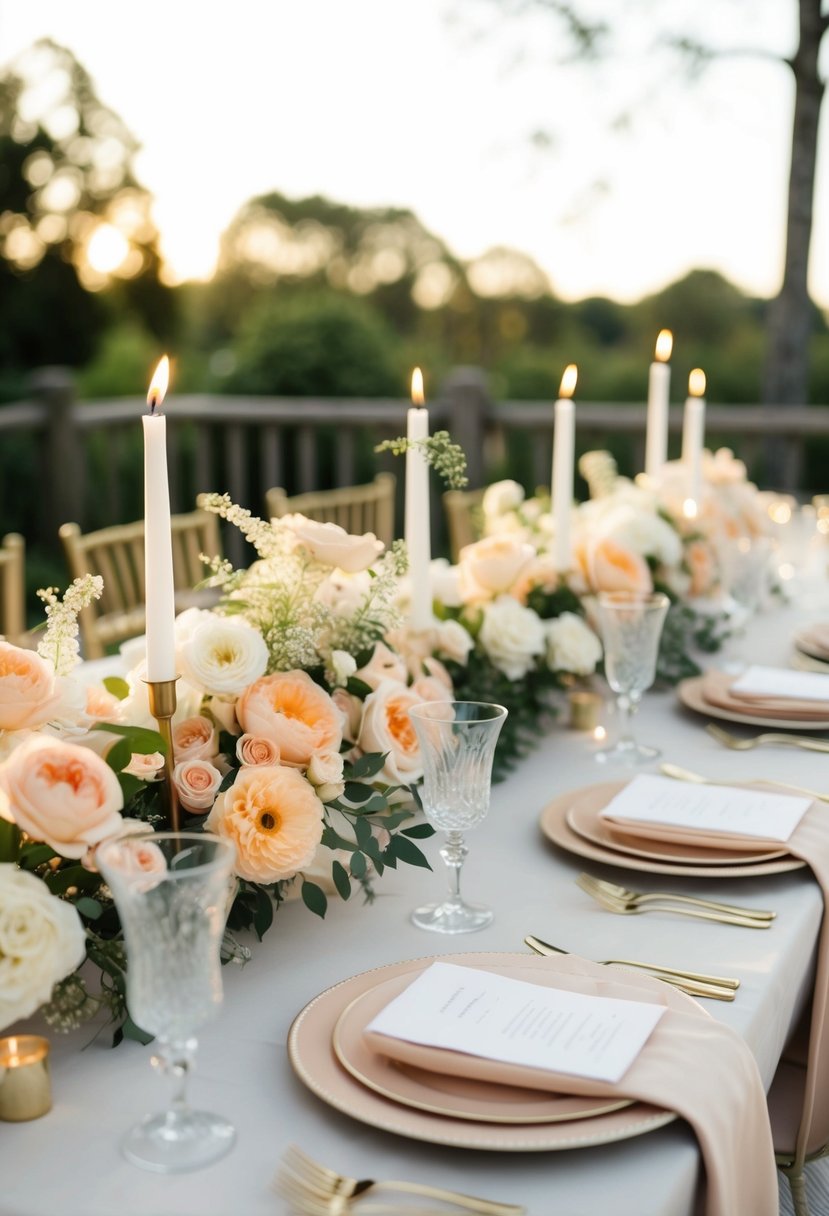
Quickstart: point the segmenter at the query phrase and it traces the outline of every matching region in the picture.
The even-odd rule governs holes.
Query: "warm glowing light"
[[[575,392],[578,376],[578,369],[576,364],[570,364],[565,369],[561,381],[559,392],[559,398],[571,398]]]
[[[669,329],[664,329],[659,332],[656,343],[655,354],[656,360],[660,362],[668,362],[671,358],[673,339],[672,333]]]
[[[152,412],[163,403],[169,384],[169,374],[170,366],[168,357],[164,355],[159,362],[153,375],[147,395],[147,402]]]
[[[773,503],[768,509],[768,513],[773,522],[777,524],[785,524],[791,521],[792,515],[792,510],[790,504],[784,501]]]
[[[103,223],[96,228],[87,245],[86,254],[87,261],[92,269],[103,275],[116,271],[126,259],[130,251],[129,242],[119,229],[108,223]]]
[[[607,732],[605,727],[601,725],[597,725],[592,732],[593,739],[598,743],[604,742],[607,736]]]
[[[686,519],[695,519],[698,514],[698,507],[696,501],[691,498],[687,498],[683,504],[683,514]]]
[[[411,399],[414,406],[424,406],[424,392],[422,371],[419,367],[415,367],[412,373],[411,384]]]
[[[781,564],[778,568],[778,573],[780,578],[785,581],[788,581],[794,578],[796,571],[793,564],[787,562]]]
[[[706,377],[702,369],[696,368],[690,372],[689,379],[689,388],[688,386],[689,395],[693,397],[700,397],[704,396],[706,389]]]

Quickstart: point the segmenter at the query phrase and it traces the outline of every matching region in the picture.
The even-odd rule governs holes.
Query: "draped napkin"
[[[822,661],[829,661],[829,624],[824,623],[812,625],[800,631],[795,638],[795,643],[798,649],[805,653]]]
[[[691,1124],[699,1142],[707,1174],[706,1216],[734,1216],[741,1211],[756,1216],[777,1216],[777,1179],[765,1095],[754,1058],[744,1041],[732,1030],[701,1012],[681,1012],[668,1008],[637,1058],[617,1084],[485,1059],[460,1052],[424,1046],[367,1031],[364,1040],[376,1052],[435,1073],[452,1074],[490,1082],[569,1094],[633,1099],[676,1112]],[[652,1002],[659,995],[626,983],[623,972],[570,955],[548,960],[556,969],[560,987],[585,994]]]
[[[704,700],[714,706],[737,713],[778,719],[811,720],[829,725],[829,702],[778,696],[767,694],[740,695],[732,691],[732,687],[738,677],[714,670],[708,670],[703,677],[701,688]]]

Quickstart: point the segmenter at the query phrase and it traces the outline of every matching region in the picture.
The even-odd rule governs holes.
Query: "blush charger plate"
[[[624,852],[586,838],[572,828],[567,818],[575,806],[586,805],[597,810],[606,805],[621,786],[615,783],[599,783],[564,793],[552,800],[542,812],[539,825],[542,833],[548,841],[571,854],[604,864],[637,871],[716,879],[723,878],[760,876],[785,872],[805,867],[805,862],[787,855],[766,860],[756,860],[737,864],[706,865],[656,860],[637,851],[632,844],[624,845]]]
[[[320,994],[296,1016],[288,1037],[288,1057],[298,1077],[320,1099],[351,1118],[405,1138],[461,1148],[506,1151],[558,1151],[603,1144],[644,1134],[676,1120],[676,1114],[638,1101],[608,1113],[547,1123],[499,1123],[466,1118],[450,1117],[402,1104],[370,1089],[342,1066],[334,1049],[334,1036],[341,1019],[360,997],[388,981],[404,976],[411,980],[436,960],[436,955],[371,970],[345,980]],[[454,964],[480,968],[547,986],[555,986],[556,959],[501,952],[442,956]],[[643,989],[648,995],[667,1007],[708,1016],[695,1000],[647,975],[625,970],[623,982]]]
[[[590,787],[591,797],[578,796],[566,816],[567,825],[580,836],[602,847],[641,858],[677,864],[707,866],[752,864],[789,856],[785,847],[764,845],[742,851],[736,846],[719,848],[671,840],[668,835],[658,839],[658,826],[654,824],[657,835],[650,837],[648,827],[641,827],[641,836],[633,830],[628,835],[622,822],[615,824],[602,818],[600,812],[628,783],[621,781]]]
[[[782,719],[766,716],[729,710],[709,703],[703,695],[704,676],[695,676],[680,682],[676,689],[678,698],[685,707],[695,712],[714,718],[749,725],[772,727],[777,730],[824,732],[829,730],[829,704],[825,719],[802,719],[788,718]]]

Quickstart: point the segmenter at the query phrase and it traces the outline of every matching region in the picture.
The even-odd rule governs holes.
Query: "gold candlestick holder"
[[[0,1121],[26,1121],[41,1117],[51,1109],[52,1103],[49,1070],[49,1042],[44,1038],[33,1035],[20,1035],[0,1039]]]
[[[179,831],[181,826],[181,808],[173,780],[174,758],[172,726],[172,719],[177,706],[176,689],[177,677],[169,680],[159,681],[146,680],[150,712],[156,720],[159,732],[166,745],[164,772],[164,810],[171,831]]]

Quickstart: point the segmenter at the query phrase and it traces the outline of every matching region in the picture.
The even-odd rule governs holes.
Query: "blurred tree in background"
[[[127,318],[162,340],[174,337],[175,303],[173,293],[161,283],[156,229],[150,218],[151,196],[136,183],[131,165],[138,146],[121,120],[98,99],[91,79],[69,51],[45,39],[18,58],[0,79],[0,359],[6,396],[19,387],[24,372],[37,366],[57,362],[79,367],[91,359],[111,317]]]

